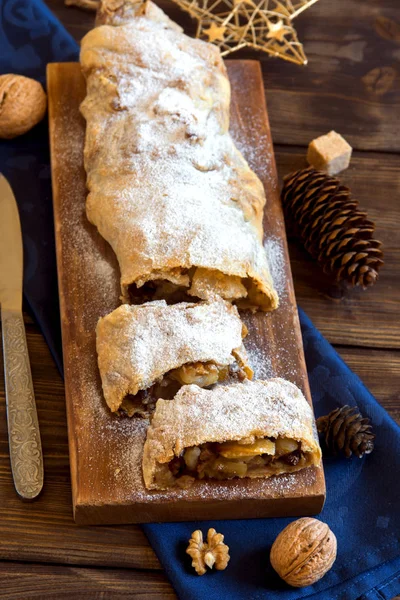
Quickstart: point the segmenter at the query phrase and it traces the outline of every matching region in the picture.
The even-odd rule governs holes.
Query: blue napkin
[[[276,536],[292,519],[274,519],[188,523],[150,524],[143,527],[181,600],[228,600],[242,599],[246,600],[312,598],[316,600],[389,600],[400,591],[400,455],[400,429],[392,420],[316,329],[301,310],[300,316],[308,370],[316,415],[324,414],[341,404],[357,405],[362,413],[371,418],[377,435],[375,452],[363,459],[326,459],[325,464],[327,487],[327,501],[320,518],[328,523],[338,538],[338,558],[331,571],[316,585],[302,589],[291,589],[277,577],[269,563],[269,550]],[[25,296],[60,367],[62,363],[61,353],[52,215],[47,125],[43,122],[23,137],[0,143],[0,169],[10,181],[19,204],[25,247]],[[44,82],[46,62],[77,60],[78,46],[41,0],[6,0],[0,3],[0,73],[14,72],[30,76]],[[208,573],[201,578],[190,567],[190,558],[184,553],[192,530],[199,528],[206,532],[211,525],[223,533],[230,548],[231,560],[226,571]]]
[[[0,170],[9,181],[18,202],[24,246],[24,288],[25,300],[40,326],[59,369],[62,373],[62,358],[56,263],[52,204],[50,162],[47,124],[46,119],[25,135],[9,141],[0,140]],[[46,63],[51,62],[76,61],[79,53],[77,44],[43,2],[13,0],[0,0],[0,74],[13,73],[31,77],[45,84]]]

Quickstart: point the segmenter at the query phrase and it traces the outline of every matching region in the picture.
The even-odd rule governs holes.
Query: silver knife
[[[17,204],[10,186],[4,176],[0,174],[0,295],[5,383],[10,459],[15,488],[20,497],[25,500],[31,500],[38,496],[43,486],[43,459],[39,427],[22,311],[23,253],[21,229]]]

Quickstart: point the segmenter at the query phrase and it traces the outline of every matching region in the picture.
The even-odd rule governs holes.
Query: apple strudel
[[[236,307],[218,298],[214,302],[168,304],[164,301],[156,301],[137,306],[123,305],[99,320],[96,331],[96,341],[99,367],[105,399],[112,412],[147,415],[154,409],[155,402],[159,397],[172,398],[182,385],[193,383],[202,387],[209,386],[220,381],[251,378],[253,373],[247,362],[247,356],[241,341],[248,331],[240,320]]]
[[[278,378],[266,381],[257,380],[216,386],[210,390],[202,389],[195,385],[183,386],[172,401],[158,400],[147,434],[143,457],[143,474],[147,489],[167,489],[174,486],[185,487],[192,485],[195,480],[267,477],[283,473],[289,473],[320,463],[321,453],[315,432],[312,410],[300,390],[290,382]]]
[[[109,24],[96,27],[83,38],[81,48],[81,66],[87,81],[87,95],[81,106],[81,111],[86,120],[86,137],[84,159],[89,192],[86,209],[88,218],[115,250],[120,266],[122,297],[126,303],[138,304],[151,300],[166,299],[168,303],[212,298],[217,294],[243,308],[270,310],[277,308],[278,297],[273,285],[263,245],[263,209],[266,201],[263,185],[236,147],[229,133],[230,85],[219,50],[213,45],[188,37],[152,3],[103,1],[102,20]]]

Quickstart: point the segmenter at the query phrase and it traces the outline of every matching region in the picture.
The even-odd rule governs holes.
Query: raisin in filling
[[[147,282],[139,288],[135,284],[131,284],[128,288],[129,302],[134,305],[139,305],[146,302],[164,299],[168,305],[172,305],[182,302],[188,302],[192,303],[196,301],[196,298],[187,294],[187,288],[174,284],[168,281],[157,280]]]

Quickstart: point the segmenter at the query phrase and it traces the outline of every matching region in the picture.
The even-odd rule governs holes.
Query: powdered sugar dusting
[[[250,336],[245,343],[248,356],[249,362],[254,372],[254,379],[268,379],[277,375],[273,368],[271,360],[267,353],[267,351],[261,346]]]
[[[286,293],[286,288],[287,284],[285,264],[285,258],[282,240],[272,236],[265,238],[264,247],[270,271],[275,288],[281,301]]]
[[[249,164],[250,168],[254,170],[260,178],[264,180],[268,179],[273,185],[275,178],[273,177],[271,153],[269,138],[264,130],[264,123],[254,119],[253,107],[244,107],[241,112],[244,114],[246,123],[246,131],[233,129],[232,134],[235,144]],[[264,151],[269,148],[269,152]],[[249,127],[248,123],[252,124]]]
[[[118,263],[109,245],[100,239],[94,227],[88,222],[85,209],[86,186],[82,160],[84,140],[84,130],[81,118],[72,118],[68,105],[60,102],[57,108],[57,115],[54,121],[54,130],[64,134],[55,142],[54,155],[58,164],[63,167],[57,171],[58,175],[59,196],[64,202],[58,207],[59,223],[59,234],[62,239],[62,258],[64,271],[69,271],[69,294],[80,299],[79,306],[84,308],[84,314],[87,319],[92,304],[85,295],[90,288],[90,294],[96,294],[96,306],[102,305],[104,311],[109,312],[118,305],[120,292]],[[94,329],[100,315],[94,310],[90,316]],[[62,139],[66,142],[61,145]]]
[[[182,387],[172,401],[159,400],[152,420],[151,427],[157,444],[154,448],[154,458],[168,456],[172,450],[200,444],[205,441],[212,442],[241,439],[254,435],[272,437],[290,435],[295,439],[312,440],[312,410],[299,389],[293,384],[285,380],[277,378],[266,381],[248,381],[217,386],[213,389],[209,390],[192,385]]]
[[[54,125],[58,137],[53,141],[57,166],[55,170],[60,204],[56,210],[58,225],[59,260],[64,273],[69,275],[61,283],[61,294],[64,304],[64,315],[68,322],[68,334],[70,338],[64,357],[71,430],[70,439],[72,448],[71,459],[77,462],[75,470],[81,481],[73,481],[74,490],[87,495],[81,499],[91,505],[98,503],[118,506],[142,502],[149,505],[181,498],[191,500],[195,493],[206,500],[232,500],[246,498],[267,498],[289,496],[302,496],[318,482],[316,469],[307,469],[295,474],[283,475],[263,480],[235,480],[224,482],[196,482],[193,490],[175,490],[159,493],[150,493],[144,489],[141,460],[148,423],[145,419],[120,418],[111,414],[103,398],[95,348],[95,329],[98,318],[109,313],[119,305],[119,268],[113,252],[86,219],[84,201],[86,195],[85,176],[82,166],[84,127],[73,100],[57,107]],[[303,374],[299,368],[298,353],[292,331],[283,325],[283,321],[292,319],[294,314],[285,295],[281,302],[281,307],[272,315],[244,315],[250,330],[245,342],[258,377],[285,376],[301,385]],[[233,133],[236,141],[253,168],[263,177],[271,177],[275,182],[269,157],[257,145],[259,131],[265,131],[264,124],[254,120],[248,125],[251,114],[241,104],[240,109],[248,136],[237,136],[237,128]],[[171,98],[163,97],[159,107],[160,111],[171,110]],[[161,250],[168,249],[168,237],[160,237]],[[123,104],[132,101],[132,97],[124,91],[121,100]],[[156,238],[156,231],[148,221],[148,236]],[[215,155],[207,151],[202,158],[215,160]],[[144,130],[143,135],[149,140],[152,132]],[[270,330],[274,333],[266,344]],[[277,287],[279,280],[274,277]],[[242,85],[239,81],[232,85]]]
[[[87,204],[88,217],[111,244],[119,258],[123,287],[133,282],[141,285],[162,271],[162,278],[170,278],[170,272],[195,266],[257,281],[266,294],[273,296],[267,262],[257,234],[265,198],[262,184],[235,147],[228,130],[229,86],[222,61],[216,48],[185,36],[157,21],[140,17],[119,27],[107,27],[92,31],[82,41],[81,61],[88,85],[88,94],[80,108],[87,122],[85,161],[90,192]]]
[[[236,307],[218,299],[212,302],[195,304],[183,303],[168,306],[165,301],[157,301],[138,306],[123,305],[102,319],[97,326],[97,347],[105,397],[110,406],[116,411],[126,394],[135,394],[140,390],[146,389],[166,373],[187,363],[212,361],[219,365],[228,365],[234,362],[233,350],[240,348],[242,341],[242,325]]]
[[[172,490],[164,492],[149,492],[145,489],[142,474],[142,461],[143,447],[149,422],[145,419],[135,418],[122,418],[111,414],[103,398],[95,348],[95,329],[98,317],[109,313],[119,305],[119,270],[114,255],[86,219],[84,202],[85,194],[85,178],[81,164],[83,145],[83,128],[80,120],[60,106],[57,129],[66,133],[59,139],[68,141],[57,147],[59,162],[64,164],[59,176],[60,195],[64,201],[59,210],[62,223],[69,223],[61,232],[63,253],[62,258],[65,272],[69,268],[71,285],[63,293],[68,294],[70,319],[74,326],[74,331],[86,332],[73,340],[65,358],[66,381],[69,387],[74,381],[74,389],[66,389],[73,408],[77,459],[78,463],[76,471],[85,477],[85,485],[90,495],[89,504],[98,501],[112,504],[145,502],[150,504],[171,500],[192,498],[194,493],[205,500],[262,497],[268,498],[300,493],[310,482],[306,483],[306,478],[315,478],[315,474],[284,475],[262,480],[235,480],[223,482],[196,482],[193,490]],[[267,357],[258,351],[259,364],[255,364],[256,343],[254,342],[256,330],[252,325],[246,344],[259,377],[273,375]]]
[[[240,104],[240,109],[241,119],[232,119],[231,126],[231,134],[237,147],[241,152],[251,167],[264,182],[268,182],[274,191],[277,185],[273,155],[273,151],[270,134],[266,125],[266,115],[262,104],[256,107],[252,102],[247,102],[247,99]],[[239,69],[229,69],[229,76],[232,87],[236,89],[238,94],[244,94],[240,91],[243,86],[243,72]]]

